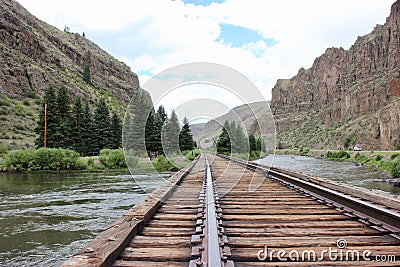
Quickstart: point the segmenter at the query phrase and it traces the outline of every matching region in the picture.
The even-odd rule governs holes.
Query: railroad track
[[[137,205],[62,266],[210,266],[318,266],[397,266],[400,259],[399,213],[395,210],[361,200],[264,167],[260,165],[226,157],[214,157],[205,154],[186,169],[171,177],[170,184],[158,189],[154,194],[159,195],[159,199],[149,198]]]

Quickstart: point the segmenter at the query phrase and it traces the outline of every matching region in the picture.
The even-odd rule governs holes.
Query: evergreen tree
[[[42,106],[40,110],[38,124],[35,131],[38,135],[37,140],[36,138],[35,143],[38,148],[44,146],[44,109],[45,105],[47,106],[46,110],[47,116],[46,115],[47,121],[47,136],[46,134],[47,140],[47,147],[57,147],[55,136],[57,126],[59,123],[59,112],[57,103],[56,94],[53,86],[49,85],[46,89],[44,97]]]
[[[83,123],[84,112],[81,99],[80,97],[76,97],[74,103],[72,110],[72,135],[71,140],[72,138],[72,148],[79,153],[82,154],[85,152],[85,145],[84,134],[86,125],[84,124]]]
[[[232,152],[237,153],[243,153],[247,151],[248,151],[248,144],[247,140],[248,140],[245,136],[243,132],[243,130],[240,124],[237,124],[233,121],[231,124],[231,138],[232,148]]]
[[[97,105],[94,115],[93,126],[93,145],[94,151],[98,153],[101,149],[106,148],[111,148],[112,139],[110,114],[109,110],[104,99],[102,97]]]
[[[162,142],[165,155],[166,154],[178,153],[179,151],[179,138],[180,128],[178,119],[176,114],[174,110],[173,110],[169,119],[167,120],[162,132]]]
[[[82,121],[83,132],[82,133],[82,139],[83,143],[82,152],[83,155],[92,155],[92,152],[94,152],[94,146],[93,144],[94,140],[93,131],[94,133],[93,120],[93,115],[90,108],[88,100],[87,102],[86,100],[83,112]]]
[[[147,119],[145,131],[145,135],[146,149],[148,153],[155,152],[158,150],[157,139],[157,135],[155,121],[155,116],[153,112],[152,111],[149,115],[149,116]]]
[[[179,135],[179,146],[181,151],[190,150],[192,150],[194,146],[194,142],[189,123],[188,119],[185,117],[183,120],[183,125]]]
[[[256,143],[256,149],[257,151],[261,151],[263,150],[262,147],[263,141],[261,136],[259,136],[258,138],[257,136]]]
[[[161,140],[161,133],[163,129],[163,127],[167,119],[167,114],[163,106],[161,104],[154,116],[154,149],[160,154],[164,153],[163,152],[163,148]]]
[[[56,147],[67,148],[71,147],[72,143],[73,143],[71,138],[72,136],[71,128],[72,124],[72,119],[70,110],[71,108],[70,103],[70,99],[67,93],[67,90],[65,86],[61,86],[58,92],[57,99],[57,103],[59,119],[59,122],[56,128],[55,137],[54,135]]]
[[[92,85],[90,70],[89,65],[85,65],[83,73],[83,79],[88,85]]]
[[[252,132],[249,136],[249,144],[250,152],[253,151],[261,151],[257,149],[257,141],[253,133]]]
[[[145,137],[145,133],[147,120],[149,115],[152,111],[152,105],[150,96],[147,92],[139,88],[136,92],[129,105],[126,114],[124,122],[123,131],[123,145],[126,150],[132,150],[134,155],[146,155]]]
[[[114,112],[112,114],[111,123],[112,139],[111,148],[113,149],[117,149],[121,147],[122,139],[122,123],[118,115]]]
[[[222,131],[218,138],[216,145],[217,149],[217,153],[226,154],[230,154],[231,152],[231,140],[229,135],[230,129],[230,125],[228,121],[226,120],[222,129]]]

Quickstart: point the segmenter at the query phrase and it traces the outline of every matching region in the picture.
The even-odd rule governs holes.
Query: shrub
[[[124,154],[122,149],[113,149],[115,150],[108,149],[104,149],[100,151],[99,159],[100,163],[104,165],[106,168],[113,169],[126,168],[127,166],[125,159]]]
[[[5,169],[9,171],[41,170],[63,170],[84,169],[85,165],[79,158],[79,154],[73,150],[57,148],[42,148],[35,150],[34,149],[16,150],[12,151],[6,154],[4,162]]]
[[[197,149],[194,150],[184,151],[182,153],[186,158],[187,159],[192,161],[193,160],[197,157],[196,156],[200,154],[200,151]]]
[[[159,155],[157,158],[156,162],[153,163],[154,168],[158,171],[167,171],[174,167],[172,163],[163,155]]]
[[[334,152],[328,151],[326,155],[327,158],[330,159],[346,159],[350,158],[350,154],[348,152],[341,150],[342,151]]]
[[[0,106],[10,106],[11,102],[7,100],[0,100]]]
[[[26,96],[33,99],[37,99],[39,98],[39,94],[34,90],[30,90],[32,91],[28,91],[25,93],[25,97]]]
[[[400,160],[398,160],[396,161],[391,164],[390,171],[389,171],[391,176],[398,178],[400,177]]]
[[[395,153],[391,155],[390,160],[393,160],[397,158],[400,154],[400,153]]]
[[[92,157],[90,157],[87,162],[87,166],[93,168],[94,166],[94,158]]]
[[[6,154],[8,151],[8,147],[2,144],[0,144],[0,155]]]
[[[306,149],[301,149],[303,150],[299,153],[302,155],[303,155],[303,156],[308,154],[310,150],[308,148]]]
[[[377,155],[376,157],[376,161],[379,161],[383,159],[383,156],[381,155]]]
[[[5,169],[9,171],[22,171],[30,169],[32,158],[34,151],[33,149],[27,149],[25,150],[14,150],[5,155],[4,161]]]

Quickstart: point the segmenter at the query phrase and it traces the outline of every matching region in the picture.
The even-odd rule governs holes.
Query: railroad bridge
[[[167,183],[157,189],[140,203],[136,205],[61,266],[143,266],[147,267],[160,266],[207,266],[211,267],[230,266],[399,266],[400,256],[400,201],[395,198],[377,195],[369,191],[297,173],[290,172],[228,157],[207,154],[200,156],[184,169],[171,176]]]

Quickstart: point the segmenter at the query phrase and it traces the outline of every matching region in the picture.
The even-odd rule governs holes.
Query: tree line
[[[230,122],[230,123],[226,120],[224,123],[221,133],[218,138],[216,142],[217,153],[227,154],[236,153],[241,153],[258,154],[262,151],[265,151],[265,145],[261,137],[257,137],[252,133],[246,136],[240,124],[238,124],[234,121]]]
[[[160,105],[156,111],[155,111],[149,95],[146,91],[139,89],[136,93],[128,107],[123,128],[124,137],[123,144],[125,149],[134,151],[135,155],[152,154],[157,155],[178,153],[181,151],[192,150],[196,145],[190,129],[189,122],[186,117],[183,120],[181,128],[177,115],[173,109],[169,118],[164,106]]]
[[[88,101],[83,102],[79,96],[74,99],[73,103],[68,95],[65,87],[62,85],[56,93],[54,86],[50,85],[46,89],[39,117],[38,124],[35,131],[38,135],[35,143],[38,148],[44,146],[45,112],[46,111],[47,130],[46,133],[46,147],[53,148],[67,148],[72,149],[83,155],[89,155],[98,154],[100,150],[105,148],[114,149],[121,147],[121,142],[122,122],[119,115],[114,112],[111,112],[103,98],[98,101],[95,108],[91,107]]]
[[[35,130],[38,136],[34,143],[39,148],[44,146],[45,111],[46,106],[46,147],[53,148],[66,148],[74,150],[83,155],[97,155],[103,149],[119,149],[123,144],[125,149],[132,149],[142,156],[153,154],[155,155],[176,153],[180,151],[191,150],[196,146],[192,136],[188,120],[184,118],[182,128],[174,110],[169,117],[162,104],[155,112],[148,93],[139,88],[127,109],[124,126],[118,114],[109,109],[103,97],[95,104],[95,108],[90,105],[88,101],[83,102],[79,96],[74,99],[73,104],[67,93],[66,87],[62,86],[56,91],[52,84],[46,89],[39,117],[38,124]],[[124,140],[121,139],[124,130]]]

